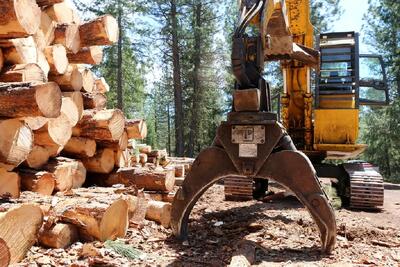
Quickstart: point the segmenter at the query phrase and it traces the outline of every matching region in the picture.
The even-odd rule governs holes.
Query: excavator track
[[[350,178],[350,208],[359,209],[374,209],[382,207],[384,203],[384,188],[383,177],[375,170],[374,166],[368,163],[363,163],[347,163],[343,165]]]

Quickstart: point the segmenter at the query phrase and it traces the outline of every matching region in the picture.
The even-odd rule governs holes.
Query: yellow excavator
[[[232,54],[232,69],[236,79],[232,110],[218,128],[213,144],[199,154],[172,203],[171,226],[174,234],[181,239],[187,239],[189,216],[195,204],[205,191],[216,182],[224,179],[226,196],[252,196],[253,180],[262,181],[274,180],[292,192],[307,209],[317,225],[321,237],[322,251],[329,253],[333,251],[336,241],[336,222],[334,212],[317,176],[337,178],[340,182],[344,176],[348,176],[344,189],[349,194],[352,207],[368,207],[381,205],[383,193],[382,177],[370,166],[360,163],[349,163],[342,166],[322,164],[323,159],[342,159],[353,158],[364,150],[366,146],[357,144],[360,105],[386,103],[388,98],[382,63],[379,69],[371,63],[361,65],[358,47],[358,36],[354,33],[340,33],[322,34],[318,40],[319,48],[315,50],[313,28],[310,22],[310,0],[242,0],[239,4],[240,14],[233,37]],[[281,61],[284,79],[284,91],[282,97],[282,121],[272,110],[271,89],[262,74],[267,61]],[[360,79],[360,73],[364,66],[371,68],[365,72],[371,74],[381,72],[383,79]],[[313,68],[316,72],[316,85],[313,90],[312,79]],[[370,56],[366,59],[377,59],[381,62],[379,57]],[[368,100],[369,97],[378,97],[376,101]],[[382,92],[384,97],[379,99]]]

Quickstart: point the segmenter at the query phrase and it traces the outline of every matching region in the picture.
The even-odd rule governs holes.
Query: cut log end
[[[122,199],[116,201],[108,208],[103,217],[100,224],[100,230],[101,234],[100,241],[113,240],[119,237],[125,237],[128,227],[128,205],[126,201]]]
[[[36,102],[40,110],[44,117],[52,118],[56,118],[60,115],[61,103],[61,93],[60,89],[56,83],[47,83],[43,85],[36,85],[36,91],[35,96]]]

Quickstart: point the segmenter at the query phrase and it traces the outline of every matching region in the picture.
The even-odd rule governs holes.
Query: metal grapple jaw
[[[188,218],[194,206],[203,193],[210,187],[219,180],[229,176],[247,176],[250,180],[254,177],[274,180],[292,191],[303,205],[307,208],[319,229],[321,238],[323,252],[330,253],[334,249],[336,241],[336,223],[333,210],[322,189],[311,162],[303,153],[295,150],[290,138],[286,134],[284,130],[276,121],[259,121],[255,124],[238,125],[234,122],[223,123],[218,130],[216,141],[213,146],[202,151],[194,163],[191,170],[184,181],[182,187],[177,193],[173,202],[171,226],[175,235],[181,239],[188,239]],[[242,147],[244,140],[233,140],[240,137],[237,129],[243,131],[244,139],[252,140]],[[256,158],[242,157],[246,155],[250,156],[253,152]],[[257,137],[260,144],[251,144]],[[242,151],[253,148],[257,151]]]

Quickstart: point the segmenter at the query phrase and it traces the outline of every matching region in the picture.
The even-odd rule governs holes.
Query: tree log
[[[34,142],[36,145],[47,146],[52,146],[57,145],[61,147],[65,146],[71,137],[72,133],[72,127],[70,123],[70,120],[63,112],[59,117],[54,119],[49,119],[46,125],[40,129],[34,132]]]
[[[48,63],[45,55],[42,50],[39,50],[38,48],[37,53],[38,56],[37,63],[43,71],[46,77],[47,77],[50,71],[50,67],[49,63]]]
[[[7,40],[2,42],[1,45],[4,59],[4,63],[12,65],[17,64],[38,63],[38,50],[34,40],[32,36],[25,38]]]
[[[38,116],[36,117],[26,117],[18,118],[22,121],[24,121],[27,126],[32,130],[37,130],[43,127],[47,124],[48,120],[49,119],[44,117]]]
[[[69,65],[66,72],[62,75],[54,75],[50,74],[49,76],[49,80],[57,83],[62,91],[80,91],[83,85],[83,80],[82,75],[76,66],[70,65]]]
[[[67,56],[70,63],[75,64],[84,64],[97,65],[101,63],[103,58],[103,48],[99,46],[93,46],[89,47],[86,47],[81,49],[76,53],[68,53]]]
[[[173,190],[175,179],[174,170],[170,169],[149,171],[142,168],[132,167],[134,168],[122,168],[111,174],[105,179],[104,178],[104,183],[108,186],[112,186],[116,184],[122,184],[126,186],[135,186],[140,189],[141,188],[152,191],[164,191],[169,192]]]
[[[90,109],[101,110],[105,108],[107,103],[107,99],[105,95],[100,93],[91,94],[89,93],[83,93],[84,108],[86,109]]]
[[[38,85],[34,85],[27,83],[18,83],[16,84],[0,84],[0,115],[7,117],[43,116],[49,118],[55,118],[60,115],[61,105],[61,92],[56,83],[49,83]]]
[[[111,173],[114,168],[115,163],[114,152],[112,149],[109,149],[105,148],[107,149],[102,149],[98,150],[94,157],[81,159],[84,165],[89,172],[98,173]]]
[[[115,109],[113,110],[103,110],[99,111],[89,110],[85,110],[83,116],[81,120],[78,124],[73,130],[73,135],[78,136],[85,137],[97,140],[116,141],[120,139],[124,132],[125,119],[123,113],[119,110]]]
[[[148,203],[146,215],[146,219],[154,221],[159,223],[166,228],[169,228],[171,219],[171,214],[172,204],[170,203],[163,202],[151,200]]]
[[[70,97],[62,97],[62,102],[61,113],[66,115],[69,121],[71,128],[71,135],[72,133],[72,127],[73,127],[78,123],[81,118],[82,113],[80,112],[83,111],[79,109],[76,104],[74,100]]]
[[[43,167],[48,161],[51,154],[51,153],[48,148],[42,146],[36,145],[34,145],[26,160],[23,165],[37,170]]]
[[[78,121],[82,118],[83,114],[84,106],[83,101],[83,97],[81,92],[73,91],[75,92],[64,92],[62,93],[63,97],[68,97],[72,99],[72,100],[75,104],[78,110],[78,116],[79,120]]]
[[[124,131],[124,132],[118,141],[112,141],[102,140],[97,142],[99,147],[105,148],[109,148],[115,151],[122,150],[126,150],[128,146],[128,140],[126,131]]]
[[[6,0],[1,2],[0,19],[0,38],[4,38],[8,39],[13,38],[19,38],[28,36],[34,34],[39,29],[40,23],[40,19],[41,11],[37,4],[35,0]]]
[[[109,92],[110,88],[105,79],[103,78],[105,77],[101,77],[101,78],[96,79],[95,84],[95,89],[96,93],[107,94],[105,93]]]
[[[140,119],[135,119],[133,120],[126,120],[125,125],[126,130],[128,134],[128,139],[143,139],[147,137],[147,125],[145,121]]]
[[[75,225],[62,223],[57,223],[48,229],[44,228],[39,233],[39,242],[42,246],[50,248],[60,249],[61,248],[65,248],[69,246],[73,243],[77,241],[79,236],[77,228]]]
[[[176,193],[174,192],[164,192],[158,193],[160,192],[154,192],[150,191],[145,194],[151,199],[155,201],[158,201],[172,203],[174,199]]]
[[[82,41],[82,47],[86,47],[98,45],[102,46],[103,45],[111,45],[117,42],[119,34],[118,24],[116,20],[113,16],[109,15],[104,15],[81,25],[79,30],[80,32],[80,37]]]
[[[6,170],[2,168],[0,168],[0,196],[9,196],[13,198],[18,198],[20,195],[20,176],[15,172],[9,172]]]
[[[125,168],[130,167],[130,160],[129,151],[127,150],[116,150],[114,154],[115,156],[115,166],[119,168]]]
[[[94,156],[96,152],[96,143],[94,140],[80,137],[72,137],[65,146],[63,150],[63,152],[67,155],[69,155],[80,158],[89,158]]]
[[[38,6],[42,7],[52,5],[59,3],[64,2],[64,0],[36,0],[36,1],[38,5]]]
[[[83,84],[82,89],[82,91],[89,93],[93,92],[95,85],[95,77],[92,71],[89,69],[79,66],[78,67],[79,71],[81,72]]]
[[[145,165],[148,161],[148,155],[144,153],[140,153],[139,156],[139,162],[143,165]]]
[[[59,44],[54,45],[46,47],[44,50],[44,53],[48,62],[50,66],[50,71],[51,73],[56,75],[60,75],[64,74],[67,70],[68,66],[67,52],[64,46]]]
[[[55,187],[55,175],[51,173],[42,171],[36,171],[28,169],[20,169],[19,174],[21,178],[21,189],[30,191],[38,193],[44,195],[52,195]]]
[[[4,167],[5,169],[10,170],[17,166],[25,160],[30,152],[32,148],[33,142],[33,135],[31,130],[22,122],[16,119],[12,119],[10,120],[6,120],[0,121],[0,130],[1,134],[0,143],[0,167]]]
[[[46,47],[51,45],[54,40],[55,34],[54,36],[56,26],[56,22],[51,19],[45,12],[41,12],[41,22],[39,30],[37,31],[33,37],[35,39],[37,47],[42,50]]]
[[[60,157],[51,160],[43,167],[45,170],[54,174],[56,180],[55,191],[59,191],[62,192],[67,191],[74,188],[78,188],[82,186],[86,179],[86,170],[84,166],[81,161],[77,160]]]
[[[23,259],[28,251],[34,244],[36,242],[36,238],[43,221],[43,217],[41,209],[38,206],[29,204],[5,206],[8,204],[4,204],[0,206],[1,213],[0,214],[0,240],[3,240],[7,245],[10,255],[10,259],[9,264],[13,264],[17,263]]]
[[[3,70],[3,71],[0,75],[0,82],[34,82],[43,83],[47,81],[47,75],[46,77],[43,71],[38,65],[33,63],[28,63],[30,64],[18,64],[7,68]]]
[[[58,24],[55,30],[54,37],[54,43],[64,45],[69,52],[76,53],[78,52],[81,46],[81,43],[79,33],[79,25],[77,24]]]
[[[62,2],[50,6],[44,9],[44,11],[50,18],[58,23],[73,23],[80,24],[80,19],[78,14],[75,9],[71,7],[68,3],[64,2]]]
[[[4,64],[4,59],[2,50],[0,48],[0,72],[3,68]]]

